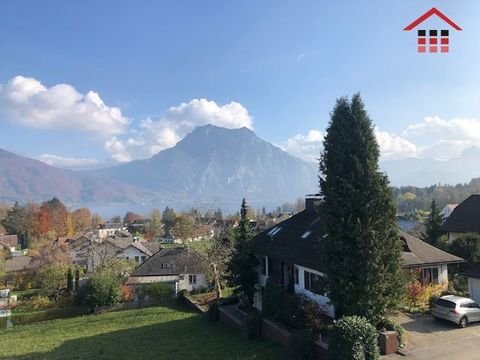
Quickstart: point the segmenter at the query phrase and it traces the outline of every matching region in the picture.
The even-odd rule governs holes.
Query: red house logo
[[[439,52],[444,53],[448,53],[450,44],[449,37],[449,29],[424,29],[417,29],[418,38],[417,36],[417,51],[420,53],[427,53],[425,52],[435,53]],[[436,15],[452,28],[458,31],[462,30],[461,28],[440,11],[434,7],[421,16],[403,29],[403,30],[408,31],[412,30],[416,28],[432,16]]]

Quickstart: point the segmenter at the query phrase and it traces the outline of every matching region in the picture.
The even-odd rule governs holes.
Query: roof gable
[[[448,232],[471,232],[480,233],[480,194],[472,195],[462,202],[455,208],[442,226],[442,230]]]
[[[437,8],[433,7],[421,16],[405,27],[403,30],[408,31],[412,30],[419,25],[431,17],[431,16],[436,15],[440,18],[445,22],[456,30],[461,31],[462,29],[455,23],[451,20],[444,14],[440,11]]]

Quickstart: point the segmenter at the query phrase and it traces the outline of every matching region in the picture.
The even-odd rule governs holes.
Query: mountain
[[[40,161],[19,156],[4,150],[0,149],[0,201],[41,201],[57,197],[68,202],[84,201],[89,202],[116,202],[137,201],[148,198],[148,192],[130,185],[122,184],[116,181],[78,172],[56,168],[48,165]]]
[[[279,148],[256,136],[254,132],[245,128],[231,130],[210,125],[206,125],[195,129],[172,148],[160,152],[149,159],[139,160],[109,168],[89,171],[75,171],[56,168],[39,161],[19,156],[0,149],[0,201],[41,201],[56,197],[70,203],[106,204],[111,203],[144,203],[177,206],[196,206],[207,203],[230,210],[238,208],[242,197],[246,197],[251,205],[277,206],[285,201],[292,201],[309,193],[316,192],[318,186],[316,165],[305,162],[288,154]]]
[[[474,146],[463,151],[460,157],[454,158],[446,161],[442,161],[431,159],[421,159],[411,158],[399,160],[393,160],[382,162],[381,167],[387,174],[392,185],[397,186],[404,186],[409,185],[421,187],[425,187],[434,184],[450,184],[467,183],[473,178],[480,177],[480,169],[478,165],[480,162],[480,149]]]
[[[318,190],[317,166],[305,162],[285,152],[279,148],[256,136],[254,132],[246,128],[234,129],[227,129],[211,125],[207,125],[197,128],[186,136],[172,148],[164,150],[146,160],[139,160],[107,169],[93,171],[98,175],[137,187],[144,188],[180,202],[217,202],[239,204],[242,197],[246,197],[250,203],[264,204],[275,203],[292,200]]]

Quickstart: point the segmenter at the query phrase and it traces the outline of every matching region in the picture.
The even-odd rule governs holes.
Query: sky
[[[0,5],[0,148],[66,168],[95,168],[148,157],[175,144],[197,126],[209,123],[230,128],[249,127],[260,136],[294,155],[309,161],[317,159],[335,98],[360,92],[374,124],[383,160],[409,157],[447,159],[459,156],[465,148],[480,145],[480,24],[480,4],[479,0],[315,1],[242,0],[190,1],[5,1]],[[459,25],[463,31],[450,31],[450,52],[446,54],[417,54],[416,31],[403,31],[404,27],[434,6]],[[431,18],[425,28],[446,28],[438,18]]]

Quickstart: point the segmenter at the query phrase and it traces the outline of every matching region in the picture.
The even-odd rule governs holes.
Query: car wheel
[[[466,316],[465,316],[461,318],[459,324],[457,325],[461,328],[465,328],[467,326],[468,322],[468,320]]]

